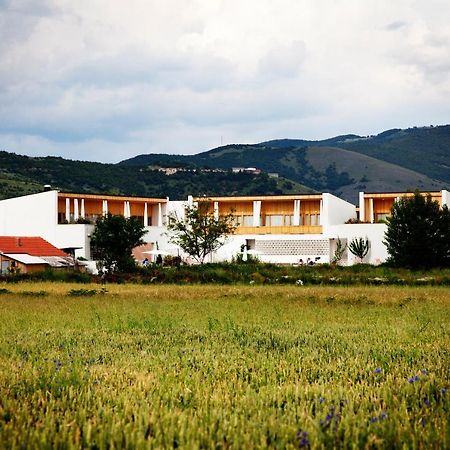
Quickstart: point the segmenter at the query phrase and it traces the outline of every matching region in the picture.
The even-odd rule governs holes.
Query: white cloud
[[[106,0],[16,0],[0,2],[0,148],[23,153],[60,154],[65,156],[114,161],[143,152],[195,153],[220,144],[220,135],[227,142],[251,142],[282,137],[319,138],[350,132],[369,134],[393,127],[445,123],[449,116],[448,96],[450,92],[450,14],[446,0],[435,0],[425,3],[418,0],[370,0],[363,2],[356,0],[282,0],[275,2],[268,0],[164,0],[132,0],[125,2]]]

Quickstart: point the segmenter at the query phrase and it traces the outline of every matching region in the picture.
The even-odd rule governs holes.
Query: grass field
[[[157,286],[107,285],[107,292],[100,293],[98,285],[75,285],[55,283],[9,284],[0,296],[0,448],[234,448],[450,448],[450,288],[438,287],[327,287],[285,286]]]

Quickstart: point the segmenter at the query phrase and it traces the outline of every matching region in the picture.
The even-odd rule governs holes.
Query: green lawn
[[[22,283],[5,286],[12,292],[0,294],[0,448],[236,448],[450,448],[450,289],[442,287],[318,287],[292,286],[163,286],[107,285],[108,292],[91,296],[70,296],[66,293],[81,286],[55,283]],[[83,285],[81,289],[100,289],[99,285]],[[49,295],[33,295],[29,292],[44,291]]]

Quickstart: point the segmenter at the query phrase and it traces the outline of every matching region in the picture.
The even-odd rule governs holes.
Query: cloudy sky
[[[0,0],[0,149],[28,155],[56,155],[70,158],[114,162],[143,153],[197,153],[223,144],[257,142],[278,138],[324,138],[346,133],[374,134],[390,128],[450,123],[450,5],[446,0],[128,0]]]

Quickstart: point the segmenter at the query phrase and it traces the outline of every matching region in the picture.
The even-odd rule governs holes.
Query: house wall
[[[211,261],[217,261],[230,260],[241,253],[241,247],[250,241],[254,243],[254,250],[261,252],[256,257],[263,262],[267,262],[285,264],[297,264],[301,258],[305,263],[309,257],[312,261],[319,257],[321,263],[329,263],[329,243],[328,239],[322,235],[313,234],[293,235],[274,234],[270,235],[252,234],[246,235],[235,235],[227,237],[225,245],[216,252],[211,259]]]
[[[57,205],[58,203],[56,190],[34,194],[0,201],[0,235],[9,236],[40,236],[55,245],[54,243],[56,230],[55,229],[57,221]]]
[[[54,236],[52,241],[49,240],[56,248],[66,248],[73,247],[73,248],[82,247],[75,250],[75,257],[82,257],[88,259],[91,257],[90,246],[90,236],[94,230],[95,226],[88,224],[64,224],[60,225],[54,225]]]
[[[323,200],[322,225],[325,227],[332,225],[336,225],[346,223],[344,222],[351,218],[356,218],[356,207],[352,204],[333,195],[324,192],[323,196]]]
[[[383,242],[385,233],[387,229],[386,224],[342,224],[328,227],[325,234],[325,237],[336,240],[337,238],[344,239],[349,243],[356,238],[368,238],[370,243],[370,249],[366,257],[363,262],[373,264],[379,264],[386,261],[388,257],[387,249]],[[341,262],[345,265],[350,265],[359,262],[355,256],[348,252],[348,259]]]
[[[0,260],[0,273],[9,273],[8,269],[12,267],[20,273],[28,273],[45,270],[49,266],[46,264],[31,264],[27,265],[10,258],[4,255],[1,255]]]
[[[450,192],[446,190],[442,190],[441,194],[442,196],[442,205],[445,205],[450,208]]]

